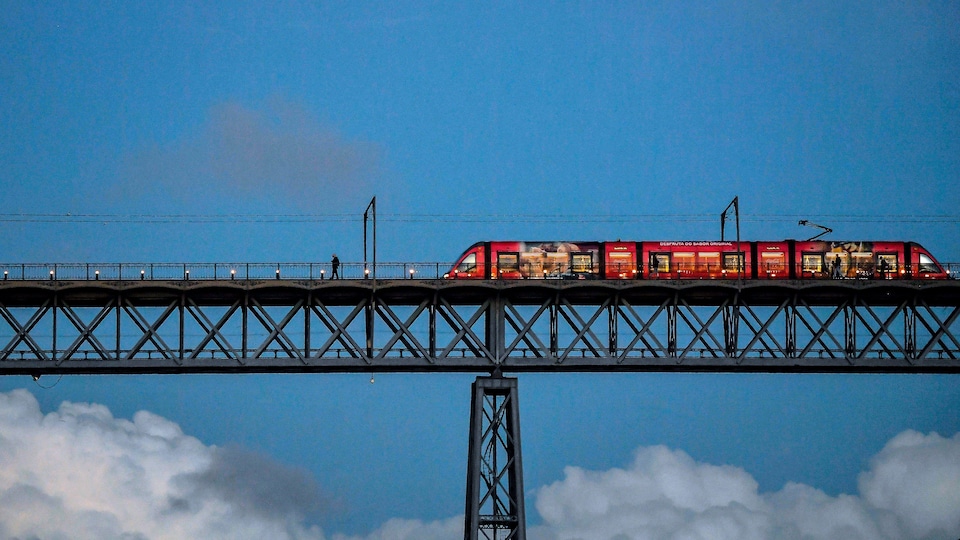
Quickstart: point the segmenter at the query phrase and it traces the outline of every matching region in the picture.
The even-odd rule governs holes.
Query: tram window
[[[919,272],[935,273],[941,271],[937,265],[930,257],[926,255],[921,253],[919,256]]]
[[[804,253],[802,256],[802,270],[805,272],[822,272],[824,267],[824,258],[823,253]]]
[[[783,252],[765,252],[761,254],[761,270],[764,272],[782,272],[785,268],[785,257]]]
[[[457,267],[456,271],[464,273],[471,273],[476,271],[476,253],[471,253],[462,260]]]
[[[572,263],[572,270],[576,273],[585,273],[592,272],[593,268],[592,253],[574,253],[571,255]]]
[[[720,270],[721,257],[719,252],[700,252],[697,257],[698,265],[697,270],[700,271],[715,272]]]
[[[678,272],[683,271],[689,272],[695,270],[695,254],[692,252],[679,252],[674,254],[674,263]]]
[[[743,253],[723,253],[723,270],[736,271],[744,269],[744,257]],[[764,255],[768,255],[765,252]]]
[[[519,253],[498,253],[498,257],[497,261],[499,272],[515,272],[519,271]]]
[[[611,272],[622,274],[636,269],[635,261],[633,252],[608,252],[606,265],[608,274]]]

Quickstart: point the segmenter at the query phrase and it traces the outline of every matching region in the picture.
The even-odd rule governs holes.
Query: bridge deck
[[[188,295],[199,305],[223,305],[244,294],[255,294],[263,303],[286,305],[309,293],[331,305],[349,305],[373,295],[390,302],[418,302],[438,294],[451,303],[477,303],[495,295],[503,296],[518,304],[533,303],[558,295],[573,303],[599,303],[616,294],[636,304],[659,304],[664,298],[678,295],[691,303],[713,305],[735,296],[754,305],[778,305],[785,299],[800,295],[810,304],[837,305],[854,295],[869,301],[873,305],[897,305],[905,299],[921,299],[929,305],[960,307],[960,280],[934,281],[890,280],[784,280],[780,281],[690,280],[507,280],[373,279],[318,280],[300,279],[220,280],[18,280],[0,281],[0,302],[10,306],[30,306],[54,295],[72,300],[75,305],[97,305],[119,294],[141,305],[164,305],[172,298]]]
[[[424,279],[358,279],[330,280],[278,279],[146,280],[10,280],[0,282],[0,374],[93,373],[470,371],[595,371],[960,372],[960,281],[831,280],[827,281],[578,281],[570,280],[480,281]]]

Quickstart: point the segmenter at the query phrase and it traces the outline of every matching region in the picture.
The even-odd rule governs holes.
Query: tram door
[[[637,276],[636,245],[621,245],[608,242],[606,252],[605,267],[605,279],[634,279],[641,276]]]
[[[517,279],[522,278],[520,266],[520,254],[517,252],[497,252],[497,267],[493,276],[494,279]]]
[[[879,279],[896,279],[899,277],[898,258],[897,253],[878,253],[875,268],[876,268]]]
[[[671,253],[667,252],[655,252],[650,254],[649,271],[650,277],[655,279],[659,277],[668,277],[671,270]]]

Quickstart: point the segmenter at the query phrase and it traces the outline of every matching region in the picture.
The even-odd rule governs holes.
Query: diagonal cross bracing
[[[577,344],[582,343],[584,347],[583,354],[589,353],[593,358],[602,358],[608,356],[602,341],[594,334],[592,326],[606,310],[608,303],[606,301],[596,309],[589,319],[585,321],[580,316],[575,305],[561,298],[557,313],[575,333],[574,337],[566,348],[559,354],[558,363],[564,362],[575,350]]]
[[[61,302],[59,309],[79,332],[73,342],[57,360],[58,364],[70,358],[79,351],[84,342],[89,344],[100,359],[105,360],[112,360],[114,355],[100,341],[94,333],[103,321],[114,311],[115,306],[108,304],[101,307],[95,317],[88,323],[84,323],[80,317],[72,307],[65,302]]]
[[[705,282],[670,284],[623,281],[614,283],[437,282],[356,280],[328,281],[239,281],[212,285],[189,281],[142,285],[137,282],[50,282],[0,284],[0,373],[63,373],[287,371],[588,371],[617,370],[758,371],[894,371],[960,372],[960,283],[843,282],[818,287],[764,283],[762,287]]]
[[[406,347],[400,349],[400,357],[405,350],[417,358],[422,358],[433,361],[429,350],[422,345],[419,338],[412,329],[413,325],[426,310],[429,304],[429,300],[425,299],[413,309],[411,313],[403,322],[391,307],[381,301],[376,304],[376,312],[392,333],[387,341],[383,346],[376,358],[385,358],[399,341]]]
[[[287,325],[300,311],[303,304],[302,300],[295,303],[279,323],[275,322],[266,309],[253,297],[250,301],[250,311],[269,333],[252,355],[253,358],[260,358],[272,343],[276,343],[291,358],[303,359],[302,349],[288,336],[284,330]]]
[[[158,317],[152,324],[148,323],[140,309],[129,301],[129,299],[124,299],[123,310],[134,323],[142,334],[135,344],[124,354],[124,360],[133,360],[142,350],[148,341],[156,347],[156,351],[168,360],[179,362],[178,358],[170,347],[165,342],[159,334],[159,329],[173,312],[177,309],[179,302],[175,301],[168,304]]]
[[[634,334],[633,338],[622,350],[618,358],[618,363],[622,363],[627,358],[631,352],[639,351],[641,358],[649,351],[653,357],[666,356],[666,348],[657,335],[652,330],[653,325],[661,315],[665,314],[668,301],[664,300],[649,317],[645,322],[634,307],[622,299],[617,308],[617,314],[630,328]],[[637,342],[642,342],[644,347],[636,348]],[[640,323],[639,328],[633,321]]]
[[[311,351],[311,358],[318,359],[334,353],[338,359],[341,353],[332,349],[333,345],[339,343],[350,358],[363,358],[363,348],[351,335],[348,330],[350,325],[367,307],[366,303],[362,303],[353,307],[343,321],[339,320],[326,305],[316,303],[311,306],[307,316],[315,315],[326,327],[331,334],[323,344],[315,352]]]
[[[960,351],[960,340],[949,331],[957,321],[960,314],[960,307],[954,308],[942,322],[930,306],[924,304],[925,314],[937,324],[931,326],[927,320],[918,313],[918,318],[929,333],[931,337],[917,357],[922,358],[929,356],[934,349],[936,344],[940,344],[941,348],[941,354],[946,354],[950,359],[955,360],[959,358],[957,352]],[[942,341],[946,338],[949,343]]]
[[[33,329],[39,322],[50,310],[51,301],[47,300],[42,305],[37,308],[28,320],[26,324],[22,326],[7,306],[0,304],[0,315],[13,331],[16,334],[3,349],[3,353],[0,357],[3,361],[7,359],[20,343],[26,344],[30,351],[40,360],[48,360],[47,355],[41,348],[30,334]]]
[[[739,312],[741,319],[754,336],[739,352],[738,357],[742,359],[754,351],[753,346],[759,342],[763,347],[755,351],[761,355],[765,352],[772,357],[785,357],[789,355],[774,334],[769,330],[779,316],[784,315],[788,300],[784,300],[770,315],[765,321],[761,321],[755,310],[748,306],[742,306]]]
[[[186,312],[191,315],[205,333],[204,337],[200,341],[193,349],[189,355],[190,359],[197,358],[211,341],[217,346],[217,350],[227,358],[242,362],[243,360],[238,353],[238,349],[234,347],[223,333],[224,326],[238,311],[241,306],[240,300],[235,300],[220,318],[217,323],[213,323],[204,310],[191,299],[187,299]]]
[[[535,326],[545,312],[549,312],[550,301],[543,301],[528,320],[524,320],[523,316],[513,304],[509,302],[505,304],[505,320],[517,334],[505,347],[505,355],[509,355],[518,349],[517,346],[522,342],[528,347],[524,351],[529,350],[535,357],[544,358],[549,349],[540,339],[535,330]]]
[[[475,357],[488,360],[490,364],[497,364],[499,360],[489,347],[485,340],[479,338],[473,330],[474,325],[487,315],[493,303],[489,300],[480,305],[466,322],[459,314],[454,306],[445,299],[441,299],[436,311],[455,333],[453,337],[445,348],[437,354],[439,358],[448,358],[460,343],[464,344]]]

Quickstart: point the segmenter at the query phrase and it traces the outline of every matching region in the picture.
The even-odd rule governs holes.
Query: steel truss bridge
[[[416,279],[417,268],[403,266],[402,279],[364,279],[358,267],[344,280],[317,279],[311,266],[306,277],[282,273],[279,265],[240,274],[230,264],[191,278],[186,265],[171,265],[170,272],[118,268],[114,271],[56,269],[33,276],[24,265],[0,282],[0,374],[41,376],[55,374],[314,372],[475,372],[480,374],[473,386],[465,516],[465,539],[526,539],[516,378],[502,377],[510,372],[545,371],[849,372],[960,373],[960,281],[833,280],[829,281],[590,281],[562,280],[484,281]]]

